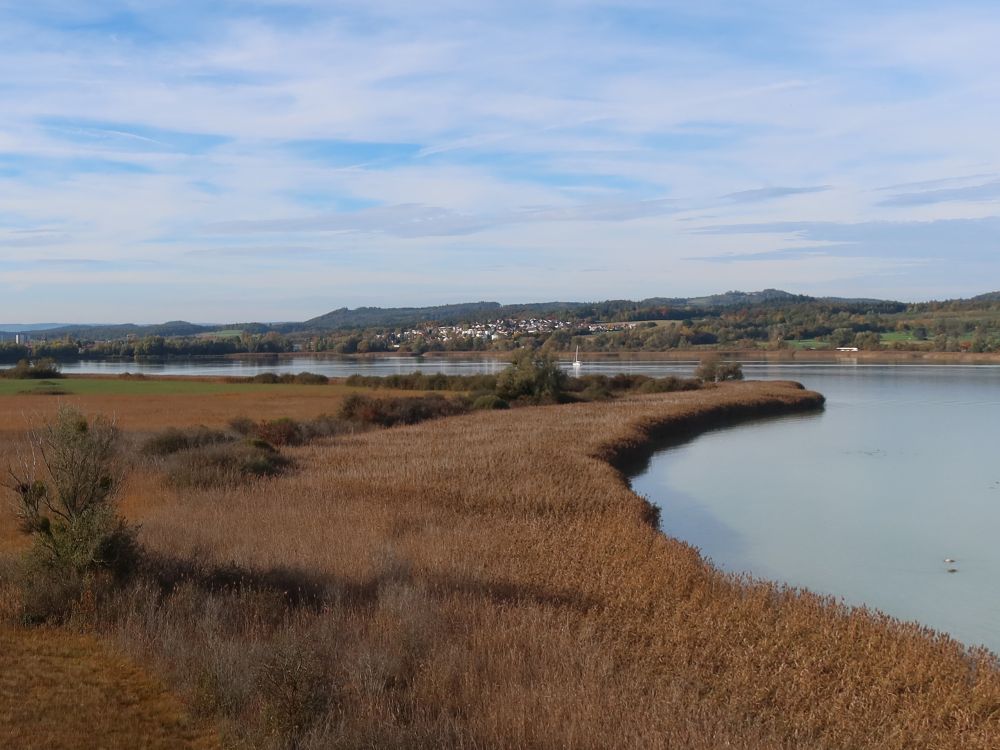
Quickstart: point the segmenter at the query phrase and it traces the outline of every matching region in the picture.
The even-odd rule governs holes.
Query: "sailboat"
[[[572,366],[574,370],[578,370],[581,368],[582,364],[579,358],[579,346],[576,347],[576,352],[574,361],[572,362]]]

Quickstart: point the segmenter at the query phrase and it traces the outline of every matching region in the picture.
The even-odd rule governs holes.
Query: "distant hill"
[[[41,323],[27,324],[5,323],[0,323],[0,334],[25,333],[29,333],[33,331],[39,331],[57,328],[69,325],[64,323]]]
[[[721,294],[686,299],[686,304],[701,307],[731,307],[763,305],[805,303],[815,301],[815,298],[804,295],[797,295],[782,290],[772,289],[766,289],[761,291],[753,292],[731,291]]]
[[[435,322],[445,325],[475,319],[498,315],[501,308],[500,302],[482,302],[456,304],[418,308],[392,308],[364,307],[353,309],[341,308],[298,324],[284,324],[278,328],[292,327],[309,330],[325,330],[368,327],[417,325],[428,322]]]
[[[967,300],[970,302],[991,303],[996,302],[1000,302],[1000,290],[991,292],[975,296]]]
[[[194,324],[183,321],[172,321],[168,323],[148,325],[126,324],[65,325],[44,329],[35,329],[33,338],[43,337],[50,340],[66,337],[77,339],[111,340],[125,338],[131,334],[139,337],[152,336],[189,336],[204,332],[216,330],[221,326],[207,326]]]
[[[481,302],[430,307],[382,308],[377,307],[341,308],[299,324],[291,323],[282,324],[276,328],[285,332],[317,331],[377,327],[404,327],[431,324],[448,325],[499,318],[552,317],[592,321],[633,320],[642,319],[648,311],[650,317],[673,317],[682,318],[698,315],[721,314],[725,309],[737,307],[783,306],[816,303],[862,311],[875,310],[882,312],[900,311],[906,307],[903,303],[881,300],[817,298],[774,289],[767,289],[756,292],[729,291],[722,294],[688,298],[673,298],[659,297],[640,300],[607,300],[599,302],[570,302],[560,301],[501,305],[497,302]]]
[[[339,308],[302,322],[265,323],[236,323],[205,325],[176,321],[153,325],[119,324],[115,325],[51,324],[0,324],[0,338],[10,339],[17,333],[28,332],[33,338],[111,340],[135,336],[194,336],[224,329],[235,329],[258,334],[272,331],[287,334],[370,328],[403,328],[424,325],[451,325],[500,319],[543,317],[582,321],[631,321],[661,319],[685,320],[690,318],[720,316],[734,308],[789,307],[804,305],[820,305],[837,310],[861,313],[900,313],[911,306],[898,301],[861,298],[819,297],[794,294],[778,288],[749,292],[734,290],[719,294],[691,297],[653,297],[640,300],[607,300],[595,302],[560,301],[504,304],[494,301],[483,301],[435,306],[386,308],[380,307]],[[965,299],[950,301],[965,306],[1000,304],[1000,290]]]

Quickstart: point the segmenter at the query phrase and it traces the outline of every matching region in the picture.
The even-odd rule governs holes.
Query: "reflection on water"
[[[715,431],[655,455],[644,473],[633,478],[633,487],[662,507],[664,531],[695,545],[718,566],[837,596],[852,604],[864,604],[947,631],[970,645],[984,644],[1000,652],[1000,463],[996,459],[996,433],[1000,420],[1000,368],[988,366],[761,366],[754,369],[754,376],[796,379],[827,396],[826,411]]]
[[[62,365],[63,372],[70,374],[119,374],[127,372],[154,375],[223,376],[252,376],[263,372],[284,373],[314,372],[331,377],[345,377],[355,374],[378,376],[409,373],[419,370],[426,373],[465,374],[497,373],[508,364],[500,360],[448,359],[436,359],[416,357],[387,357],[359,358],[302,356],[289,358],[269,357],[240,359],[212,358],[158,360],[149,358],[134,360],[83,361]]]

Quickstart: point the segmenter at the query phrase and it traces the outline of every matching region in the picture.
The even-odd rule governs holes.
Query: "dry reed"
[[[128,511],[143,524],[142,540],[156,560],[153,573],[98,612],[98,627],[138,661],[151,661],[199,712],[224,719],[231,743],[259,747],[412,747],[861,748],[994,748],[1000,745],[1000,669],[991,654],[968,651],[948,637],[874,613],[848,609],[822,597],[725,575],[704,562],[692,547],[663,535],[647,522],[652,514],[615,467],[658,435],[668,435],[739,417],[816,406],[816,396],[788,384],[747,384],[597,403],[478,413],[409,427],[359,434],[289,450],[299,468],[294,474],[229,489],[175,491],[146,474],[132,478]]]

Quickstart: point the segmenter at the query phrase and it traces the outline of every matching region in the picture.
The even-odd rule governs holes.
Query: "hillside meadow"
[[[968,650],[945,635],[803,592],[723,574],[701,559],[696,550],[657,531],[655,510],[633,493],[617,467],[642,455],[654,437],[672,438],[737,419],[819,407],[822,398],[789,383],[740,383],[685,392],[625,397],[609,401],[484,412],[324,439],[285,449],[295,468],[284,475],[228,486],[181,489],[165,479],[163,465],[135,456],[122,504],[129,518],[139,523],[146,556],[139,576],[84,610],[53,638],[83,630],[114,655],[169,686],[191,721],[209,723],[230,747],[528,748],[994,748],[1000,745],[1000,668],[991,653]],[[238,414],[305,417],[334,410],[343,387],[277,386],[261,393],[154,396],[83,394],[72,399],[83,411],[115,413],[132,443],[165,426],[222,425]],[[0,463],[14,457],[24,421],[44,417],[49,396],[0,397]],[[0,519],[0,543],[11,557],[19,539],[9,514]],[[8,585],[0,594],[8,613],[16,607],[16,592]],[[8,615],[7,638],[29,635]]]

